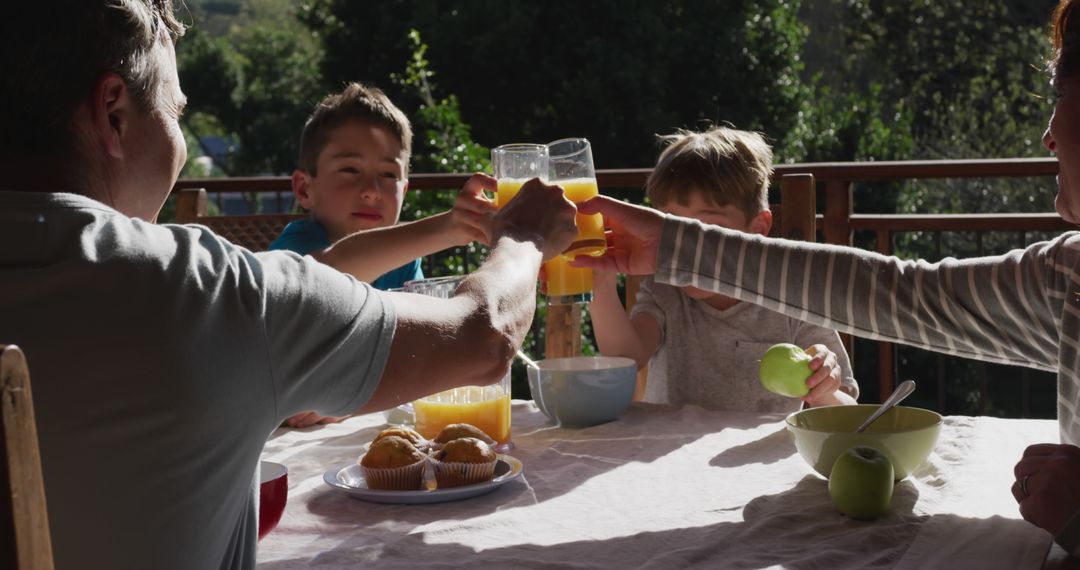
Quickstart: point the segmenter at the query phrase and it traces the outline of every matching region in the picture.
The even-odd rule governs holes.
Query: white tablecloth
[[[1057,422],[1045,420],[1009,420],[981,417],[948,417],[929,463],[896,487],[891,514],[872,523],[854,521],[841,516],[830,503],[826,483],[798,456],[779,416],[636,405],[618,421],[585,429],[554,429],[530,401],[513,402],[513,455],[525,464],[525,476],[483,496],[452,503],[407,506],[366,503],[336,492],[322,482],[322,474],[330,467],[352,461],[382,426],[382,415],[358,416],[341,424],[305,430],[278,430],[267,444],[263,458],[288,465],[291,494],[280,526],[259,544],[259,568],[654,568],[697,567],[750,568],[781,566],[792,568],[1040,568],[1052,543],[1050,535],[1022,520],[1009,491],[1013,466],[1027,444],[1058,441]]]

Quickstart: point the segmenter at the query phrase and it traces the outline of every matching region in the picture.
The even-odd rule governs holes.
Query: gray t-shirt
[[[645,314],[655,319],[663,333],[657,350],[650,360],[644,400],[648,402],[698,405],[713,409],[768,412],[793,412],[801,408],[801,400],[781,396],[765,390],[760,383],[758,369],[760,358],[772,344],[787,342],[805,348],[815,344],[823,344],[837,354],[843,384],[849,394],[858,397],[858,386],[853,376],[848,358],[838,335],[835,331],[794,319],[749,303],[739,303],[723,311],[686,295],[680,288],[656,283],[651,277],[644,279],[631,315]]]
[[[88,198],[69,194],[0,192],[0,342],[20,345],[28,356],[57,568],[253,568],[257,525],[253,479],[265,438],[284,418],[306,409],[335,415],[354,411],[371,397],[381,376],[396,325],[392,304],[366,285],[309,258],[285,252],[255,254],[223,240],[202,226],[156,225],[132,219]]]

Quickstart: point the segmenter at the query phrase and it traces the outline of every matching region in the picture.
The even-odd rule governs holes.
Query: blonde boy
[[[629,318],[617,296],[615,274],[595,271],[595,301],[590,308],[599,349],[604,354],[630,357],[649,369],[645,386],[638,386],[638,398],[651,402],[700,405],[708,408],[768,412],[788,412],[798,410],[804,402],[810,406],[854,403],[859,392],[845,351],[835,331],[786,317],[755,305],[691,287],[679,288],[655,283],[651,277],[644,281]],[[647,182],[646,192],[653,205],[666,213],[756,234],[767,235],[773,223],[766,192],[772,169],[772,150],[758,133],[719,127],[703,132],[681,131],[661,139],[668,144]],[[801,400],[782,397],[762,389],[758,379],[758,361],[770,345],[785,341],[805,348],[815,356],[810,366],[816,372],[806,381],[811,391]]]
[[[453,209],[411,223],[397,224],[408,185],[408,166],[413,135],[408,119],[380,89],[352,82],[342,92],[325,97],[317,106],[301,132],[299,168],[292,175],[292,190],[300,205],[311,212],[311,218],[290,223],[269,248],[310,255],[382,290],[401,287],[406,281],[423,278],[419,257],[476,240],[489,245],[490,216],[495,206],[485,198],[479,185],[470,181],[459,193]],[[288,418],[287,423],[295,428],[341,420],[307,412]]]

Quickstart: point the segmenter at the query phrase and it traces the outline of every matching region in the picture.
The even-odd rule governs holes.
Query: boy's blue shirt
[[[313,251],[323,249],[331,245],[328,236],[323,226],[318,221],[311,219],[292,221],[286,226],[282,232],[269,246],[269,250],[286,250],[295,252],[301,255],[306,255]],[[383,290],[402,287],[406,281],[424,278],[419,258],[379,276],[370,284],[374,287]]]

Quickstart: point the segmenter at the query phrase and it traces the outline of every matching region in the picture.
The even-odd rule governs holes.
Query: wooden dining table
[[[695,406],[673,407],[635,404],[617,421],[582,429],[557,428],[529,401],[512,402],[513,456],[523,464],[523,475],[483,495],[452,502],[413,505],[368,503],[332,488],[323,481],[324,472],[355,462],[367,443],[386,425],[382,414],[356,416],[338,424],[298,430],[278,429],[266,444],[262,459],[284,463],[289,469],[289,498],[280,525],[259,544],[259,569],[320,568],[765,568],[958,568],[1011,569],[1058,567],[1064,554],[1053,555],[1051,535],[1023,520],[1010,493],[1015,463],[1029,443],[1059,441],[1056,421],[947,416],[935,449],[924,465],[896,485],[890,513],[872,522],[852,520],[839,513],[829,499],[826,480],[815,473],[799,455],[780,415],[706,410]]]

